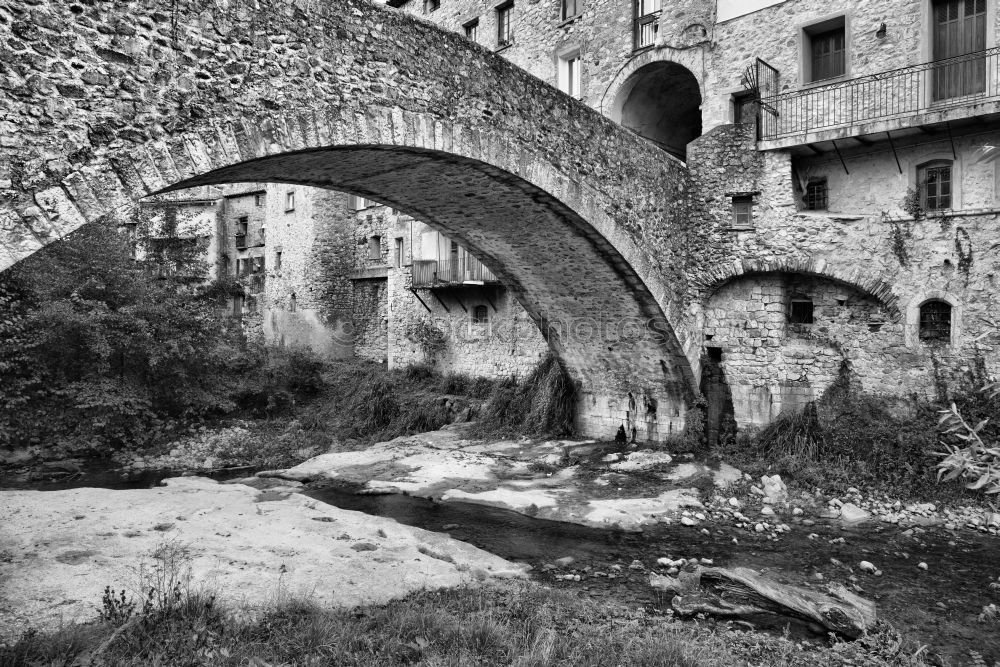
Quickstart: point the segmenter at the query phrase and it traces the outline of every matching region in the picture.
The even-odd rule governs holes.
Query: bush
[[[981,490],[987,494],[1000,494],[1000,445],[988,446],[983,439],[986,435],[990,417],[981,419],[973,425],[966,421],[954,401],[947,410],[942,410],[938,426],[944,430],[941,435],[941,443],[946,452],[938,454],[942,458],[938,465],[938,481],[967,480],[965,487],[971,490]],[[1000,383],[991,383],[978,392],[989,399],[995,399],[1000,393]],[[980,401],[966,400],[966,404],[980,405]],[[997,410],[989,410],[995,415]]]
[[[494,384],[484,406],[476,431],[483,436],[497,436],[502,437],[516,435],[551,436],[567,436],[573,434],[576,408],[576,388],[554,356],[548,355],[535,369],[530,376],[520,382],[512,379]]]

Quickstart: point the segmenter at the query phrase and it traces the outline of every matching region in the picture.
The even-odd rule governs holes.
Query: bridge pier
[[[576,429],[580,435],[603,440],[613,440],[620,427],[624,427],[627,439],[636,442],[663,443],[683,435],[688,407],[684,400],[666,392],[619,393],[583,390],[578,397]]]

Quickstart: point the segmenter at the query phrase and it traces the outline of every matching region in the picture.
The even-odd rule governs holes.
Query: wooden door
[[[958,58],[964,55],[983,51],[986,47],[986,0],[936,0],[933,5],[933,57],[935,61],[957,58],[948,64],[934,68],[933,96],[935,101],[977,94],[985,91],[986,63],[984,58]]]

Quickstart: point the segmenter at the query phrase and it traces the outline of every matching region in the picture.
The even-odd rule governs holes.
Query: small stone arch
[[[880,302],[892,319],[898,321],[902,315],[898,303],[898,297],[893,293],[891,284],[880,275],[855,267],[846,268],[828,264],[824,259],[796,258],[776,258],[769,260],[736,260],[730,264],[722,265],[709,272],[707,279],[703,281],[702,302],[706,301],[724,285],[739,277],[770,273],[785,273],[810,275],[825,278],[844,283],[869,294]]]
[[[606,90],[601,103],[601,111],[608,117],[658,145],[680,159],[686,159],[686,145],[702,134],[701,106],[704,99],[704,82],[695,72],[700,70],[700,64],[693,59],[694,51],[655,50],[643,53],[630,60],[619,72]]]

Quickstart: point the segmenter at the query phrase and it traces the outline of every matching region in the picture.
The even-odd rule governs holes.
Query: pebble
[[[928,570],[928,564],[925,562],[921,562],[916,566],[920,569],[924,570]]]
[[[567,567],[575,562],[575,558],[571,556],[565,556],[567,557],[562,557],[554,561],[555,565],[562,567]]]
[[[767,516],[772,516],[776,513],[774,511],[771,507],[767,506],[765,506],[761,508],[761,514]]]
[[[875,573],[877,570],[876,566],[872,563],[868,561],[861,561],[859,564],[860,570],[871,573]]]
[[[793,516],[799,516],[803,515],[804,511],[801,508],[795,507],[792,512]]]
[[[681,518],[682,525],[687,526],[695,526],[698,522],[694,519],[686,516]]]
[[[741,504],[739,500],[735,497],[731,497],[730,499],[729,497],[728,503],[731,507],[736,508],[740,508]]]
[[[755,532],[761,533],[765,531],[765,526],[761,523],[757,523],[754,528]]]

